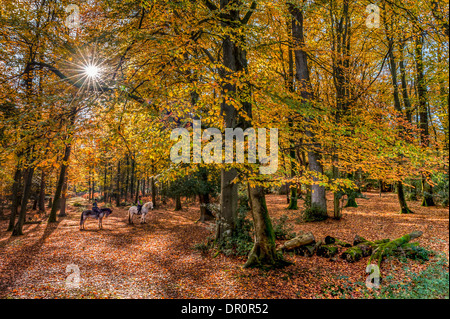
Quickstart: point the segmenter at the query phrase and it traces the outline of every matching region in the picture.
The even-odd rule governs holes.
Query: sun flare
[[[85,67],[85,74],[90,77],[93,78],[97,77],[98,76],[100,72],[99,68],[95,65],[89,65]]]

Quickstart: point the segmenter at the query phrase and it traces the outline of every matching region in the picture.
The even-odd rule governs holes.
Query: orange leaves
[[[87,225],[87,232],[78,232],[79,214],[69,206],[67,216],[49,233],[46,223],[35,225],[25,225],[25,238],[11,240],[6,232],[0,232],[0,296],[10,298],[157,298],[161,299],[180,298],[338,298],[342,296],[339,287],[346,290],[347,298],[364,298],[363,291],[358,290],[357,282],[364,282],[366,261],[362,260],[351,265],[339,258],[333,261],[318,256],[308,257],[286,254],[285,258],[296,263],[283,269],[266,271],[255,269],[241,269],[246,257],[227,257],[221,254],[215,258],[192,249],[195,243],[199,243],[214,232],[202,223],[194,223],[198,219],[199,209],[196,204],[188,206],[182,211],[174,212],[171,204],[153,211],[146,225],[127,225],[126,209],[114,208],[114,214],[104,221],[104,230],[100,231]],[[290,211],[287,221],[295,231],[312,231],[317,239],[322,239],[329,235],[351,243],[355,234],[372,239],[395,238],[417,227],[427,235],[419,238],[420,245],[448,254],[448,210],[444,208],[420,208],[420,202],[410,202],[410,207],[415,211],[414,215],[398,216],[398,205],[395,194],[383,194],[381,200],[378,193],[364,193],[369,199],[360,201],[358,208],[346,208],[342,221],[327,220],[322,222],[304,224],[295,222],[299,212]],[[267,195],[267,206],[273,220],[287,214],[285,196]],[[67,289],[65,285],[67,265],[73,263],[79,266],[81,279],[79,288]],[[399,281],[407,280],[407,274],[399,271],[405,267],[394,263],[382,265],[384,273],[394,275]],[[427,265],[409,260],[408,265],[416,271]],[[2,220],[0,224],[0,229],[4,229],[8,221]]]

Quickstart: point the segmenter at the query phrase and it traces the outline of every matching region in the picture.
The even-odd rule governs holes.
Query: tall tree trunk
[[[235,94],[237,90],[236,86],[226,80],[228,77],[232,77],[236,72],[243,71],[245,67],[246,59],[245,54],[236,42],[232,37],[237,35],[231,29],[236,28],[239,23],[239,11],[230,9],[232,0],[220,0],[220,6],[221,10],[225,11],[224,15],[225,19],[222,19],[221,24],[224,29],[229,32],[225,36],[222,44],[223,62],[224,66],[229,70],[221,69],[220,73],[222,81],[222,94],[224,97],[229,94]],[[233,168],[221,168],[221,189],[220,212],[217,217],[216,241],[220,242],[225,241],[233,234],[235,227],[235,221],[237,217],[238,197],[238,185],[232,181],[237,177],[237,171]],[[226,128],[234,128],[239,127],[237,109],[223,97],[221,105],[221,113],[224,119]]]
[[[181,200],[181,196],[179,195],[178,194],[175,198],[175,211],[180,211],[182,208]]]
[[[152,201],[153,205],[156,209],[157,206],[156,199],[156,190],[154,178],[152,175],[151,180],[151,187]]]
[[[294,51],[296,70],[296,77],[302,102],[305,105],[312,101],[313,97],[309,74],[309,70],[307,62],[307,54],[304,48],[305,44],[304,40],[303,19],[303,12],[296,6],[288,2],[288,7],[293,19],[292,22],[292,33],[295,50]],[[327,211],[327,207],[325,187],[319,185],[319,179],[314,176],[311,188],[311,208],[319,214],[323,215]],[[320,176],[323,175],[323,167],[320,162],[321,156],[319,151],[320,147],[315,141],[315,137],[308,123],[305,129],[305,133],[309,138],[314,146],[308,150],[309,169]],[[310,118],[305,120],[309,122]]]
[[[226,78],[232,78],[241,72],[248,73],[247,64],[247,55],[243,47],[245,40],[242,29],[249,20],[257,6],[257,2],[253,1],[249,9],[241,20],[239,9],[236,9],[234,0],[220,0],[220,8],[223,13],[221,23],[226,33],[222,44],[223,64],[228,69],[221,69],[220,74],[223,82],[222,87],[222,93],[224,97],[230,94],[237,98],[241,106],[240,112],[244,112],[245,116],[239,115],[233,104],[223,99],[221,107],[221,112],[224,118],[226,128],[240,128],[244,130],[251,126],[252,113],[251,90],[249,83],[245,83],[238,89],[236,85],[229,82]],[[264,265],[275,266],[281,260],[275,251],[274,234],[265,202],[265,193],[262,186],[251,186],[249,195],[252,206],[252,213],[255,229],[254,246],[249,255],[245,267],[260,266]],[[235,229],[235,223],[237,212],[238,199],[237,184],[232,182],[237,175],[236,168],[222,169],[221,176],[221,208],[217,230],[216,239],[220,240],[232,236]]]
[[[104,174],[103,183],[103,200],[106,204],[108,197],[108,193],[107,178],[108,166],[108,162],[105,162]]]
[[[92,189],[91,184],[91,169],[89,165],[89,172],[88,187],[88,201],[92,200],[91,199],[91,193]]]
[[[207,190],[199,194],[200,212],[200,217],[199,222],[203,222],[214,219],[214,216],[211,211],[209,207],[210,201],[210,195]],[[199,177],[203,183],[207,184],[208,182],[208,171],[207,169],[203,167],[199,167]]]
[[[403,101],[405,109],[405,113],[407,121],[411,124],[412,122],[412,116],[413,110],[411,102],[408,93],[408,88],[406,76],[404,57],[403,53],[404,47],[404,42],[402,42],[400,49],[400,59],[399,63],[401,79],[401,83],[402,89],[401,89]]]
[[[130,194],[131,200],[133,200],[135,179],[135,160],[133,156],[132,155],[131,162],[131,166],[130,189]]]
[[[332,52],[333,80],[336,92],[336,109],[334,112],[335,123],[339,125],[344,116],[348,115],[349,111],[350,89],[350,80],[349,76],[350,56],[351,22],[349,11],[349,0],[344,0],[342,4],[342,10],[337,10],[331,1],[330,5],[331,31],[332,39]],[[332,174],[334,182],[340,178],[339,166],[339,159],[335,149],[333,149],[332,162]],[[340,198],[337,191],[333,193],[333,204],[334,218],[339,219],[342,217],[340,203]],[[336,10],[342,14],[338,19],[336,16]]]
[[[116,204],[117,208],[120,204],[121,198],[121,190],[120,185],[121,175],[121,171],[120,160],[118,160],[117,169],[116,189],[116,194],[115,198],[116,200]]]
[[[258,267],[267,265],[272,266],[276,266],[285,264],[281,258],[276,254],[275,235],[271,221],[268,212],[265,197],[264,188],[260,186],[249,187],[249,191],[252,216],[254,221],[255,237],[254,245],[243,268],[254,267]]]
[[[125,189],[125,199],[127,202],[128,198],[129,182],[129,177],[130,165],[129,160],[129,156],[127,153],[126,158],[126,172]]]
[[[221,171],[221,186],[220,209],[220,213],[217,217],[216,240],[220,242],[225,241],[233,234],[235,227],[235,221],[237,217],[238,197],[238,184],[232,182],[237,176],[237,172],[234,168],[228,169],[223,168]]]
[[[39,192],[39,202],[38,200],[39,213],[45,213],[45,190],[46,186],[45,179],[46,177],[45,170],[43,167],[41,170],[41,176]]]
[[[60,209],[61,205],[61,195],[65,179],[68,166],[68,163],[71,151],[71,144],[67,143],[65,147],[65,150],[61,165],[60,172],[58,180],[56,187],[55,195],[54,195],[52,208],[49,217],[48,222],[56,222],[57,220],[57,211]]]
[[[386,36],[388,41],[389,52],[388,53],[390,70],[393,89],[394,107],[397,112],[397,115],[402,121],[403,115],[400,99],[400,96],[398,84],[397,69],[397,64],[395,60],[394,51],[394,41],[390,32],[388,27],[389,25],[386,20],[386,16],[384,16],[384,23],[386,32]],[[403,184],[401,180],[396,182],[397,188],[397,194],[401,210],[400,209],[400,213],[404,214],[413,212],[408,208],[403,188]],[[400,124],[400,129],[402,136],[406,133],[404,126]],[[404,100],[406,98],[404,94],[403,96]],[[400,154],[397,156],[401,157]]]
[[[140,192],[139,188],[140,180],[138,179],[136,179],[136,185],[137,183],[136,187],[135,202],[136,203],[137,203],[139,198]]]
[[[20,167],[20,164],[17,164],[17,165],[14,177],[14,181],[12,187],[12,197],[11,212],[8,226],[7,231],[9,231],[13,230],[15,223],[15,219],[17,215],[20,202],[21,198],[19,193],[20,189],[21,180],[23,171]]]
[[[66,211],[66,205],[68,181],[67,180],[67,173],[66,173],[63,185],[60,202],[60,211],[58,215],[59,217],[63,217],[67,216]]]
[[[18,220],[13,229],[12,236],[16,236],[23,235],[23,226],[25,222],[26,216],[27,206],[29,198],[31,192],[32,180],[34,170],[34,166],[31,166],[25,169],[24,178],[24,184],[22,197],[21,204],[21,208],[19,213]]]
[[[292,36],[292,17],[288,23],[288,31],[290,39],[289,38],[288,55],[288,63],[287,86],[289,91],[294,93],[294,62],[292,42],[291,38]],[[287,194],[289,199],[288,204],[289,202],[288,209],[291,210],[298,210],[298,199],[297,188],[290,185],[288,191],[287,189]],[[291,178],[294,178],[296,175],[295,164],[296,166],[296,158],[295,141],[290,139],[291,148],[289,153],[290,159],[290,170]],[[291,116],[289,116],[288,121],[288,125],[291,130],[293,130],[294,122]],[[294,135],[293,132],[290,134]],[[290,196],[288,195],[290,191]]]
[[[421,143],[423,148],[427,148],[429,145],[428,111],[427,101],[427,90],[425,81],[423,59],[423,35],[420,34],[416,37],[415,42],[415,52],[417,84],[417,88],[419,103],[419,123]],[[433,190],[431,184],[426,180],[431,177],[427,174],[422,174],[422,183],[423,197],[422,206],[435,206],[433,198]]]

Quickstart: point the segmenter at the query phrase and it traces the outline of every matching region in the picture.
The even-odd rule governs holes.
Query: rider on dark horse
[[[98,207],[97,199],[94,199],[93,207],[92,210],[94,213],[99,214],[101,212],[99,208]]]
[[[138,202],[137,204],[138,214],[140,214],[143,204],[143,202],[141,198],[141,196],[139,196]]]

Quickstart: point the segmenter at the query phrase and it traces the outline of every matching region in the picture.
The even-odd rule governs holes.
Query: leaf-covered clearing
[[[79,231],[80,208],[68,205],[68,217],[62,218],[56,223],[48,224],[44,217],[41,223],[27,223],[24,227],[24,236],[12,237],[6,230],[7,220],[0,220],[0,297],[5,298],[342,298],[373,298],[375,293],[365,289],[367,258],[351,264],[338,257],[335,261],[316,256],[308,257],[286,253],[285,258],[295,264],[284,268],[275,270],[243,269],[246,257],[236,257],[219,254],[215,257],[213,252],[204,253],[192,247],[213,234],[214,223],[198,223],[199,209],[197,204],[191,204],[180,211],[174,212],[172,202],[156,209],[149,214],[147,224],[127,225],[127,209],[114,207],[114,213],[103,222],[104,230],[98,230],[97,221],[88,219],[85,231]],[[439,207],[421,207],[419,202],[409,202],[415,214],[399,215],[396,194],[383,194],[381,198],[375,193],[364,193],[370,199],[361,201],[358,208],[345,208],[343,220],[337,221],[331,219],[313,223],[298,223],[299,211],[287,211],[285,196],[267,195],[267,204],[273,221],[287,215],[286,225],[293,227],[293,231],[312,231],[317,239],[323,239],[328,235],[350,242],[358,235],[374,240],[386,238],[394,239],[414,229],[422,231],[424,235],[417,239],[421,246],[443,254],[447,260],[449,254],[448,209]],[[389,288],[390,298],[406,297],[400,290],[414,279],[414,291],[428,288],[419,286],[421,282],[419,273],[436,264],[438,257],[434,256],[429,262],[392,259],[384,261],[381,268],[382,281],[381,290]],[[70,264],[76,264],[80,270],[80,288],[66,288],[66,267]],[[443,266],[443,272],[448,274],[448,261]],[[437,298],[448,297],[448,291],[446,295],[431,296]]]

